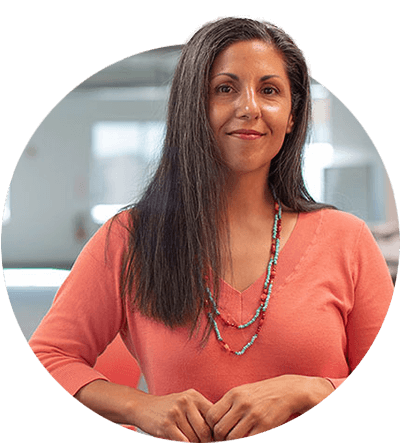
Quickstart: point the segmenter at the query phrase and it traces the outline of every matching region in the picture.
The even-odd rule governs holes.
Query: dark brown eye
[[[263,88],[262,92],[267,95],[271,95],[277,92],[278,92],[275,88],[271,87],[266,87],[264,88]]]
[[[232,91],[232,90],[231,86],[227,85],[221,85],[217,87],[217,92],[226,93],[228,93]]]

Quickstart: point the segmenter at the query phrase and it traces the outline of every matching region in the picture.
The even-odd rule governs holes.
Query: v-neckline
[[[263,285],[266,274],[266,270],[264,270],[262,274],[252,283],[248,287],[241,291],[235,288],[227,282],[221,277],[220,280],[221,288],[226,287],[231,293],[236,294],[241,297],[245,296],[247,292],[251,291],[253,293],[255,286]],[[304,213],[299,213],[294,227],[290,234],[290,235],[286,242],[280,251],[279,256],[279,261],[283,259],[283,253],[285,258],[286,254],[286,251],[292,247],[288,248],[287,246],[292,243],[297,236],[302,224],[303,220]],[[263,280],[263,282],[260,281]]]

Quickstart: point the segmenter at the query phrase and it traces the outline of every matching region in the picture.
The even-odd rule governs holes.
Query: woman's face
[[[236,42],[221,52],[216,58],[213,65],[210,78],[208,110],[210,123],[224,160],[231,170],[244,173],[262,169],[267,173],[269,169],[271,160],[277,155],[283,143],[286,134],[292,131],[293,121],[291,113],[291,91],[290,84],[281,55],[271,44],[258,40]]]

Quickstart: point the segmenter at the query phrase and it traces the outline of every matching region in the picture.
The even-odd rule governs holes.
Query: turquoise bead
[[[268,289],[265,302],[257,308],[254,316],[247,322],[235,327],[238,329],[244,329],[250,326],[259,318],[261,311],[264,313],[267,309],[271,294],[273,284],[273,280],[270,281],[272,265],[277,265],[279,255],[280,239],[278,235],[278,224],[281,219],[282,214],[282,210],[280,202],[278,202],[278,210],[275,215],[272,236],[272,243],[275,242],[275,246],[274,255],[269,260],[267,268],[267,275],[264,284],[264,289]],[[239,351],[232,352],[239,356],[244,354],[254,343],[258,336],[258,332],[252,336],[250,341]],[[211,313],[207,314],[214,328],[217,340],[224,343],[220,331],[216,322]],[[215,316],[221,316],[216,303],[208,286],[206,289],[209,299],[212,304]],[[224,346],[229,349],[228,345]]]

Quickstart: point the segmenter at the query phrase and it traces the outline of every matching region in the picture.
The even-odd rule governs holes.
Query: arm
[[[151,395],[136,389],[111,383],[103,380],[97,380],[81,388],[76,394],[76,398],[86,406],[106,418],[116,423],[137,426],[145,432],[156,437],[178,441],[193,442],[208,442],[212,440],[211,431],[204,418],[212,404],[199,393],[193,390],[162,396]]]
[[[210,409],[206,417],[208,424],[213,430],[213,436],[216,441],[230,440],[258,434],[283,424],[294,414],[302,414],[317,404],[329,395],[334,389],[330,382],[324,378],[293,375],[284,375],[278,377],[250,384],[243,385],[232,389]]]
[[[137,420],[135,416],[136,404],[140,404],[140,398],[146,394],[136,389],[116,384],[103,380],[96,380],[81,388],[75,395],[75,398],[92,410],[107,419],[116,423],[134,425]]]
[[[114,264],[119,261],[121,256],[123,243],[118,241],[118,234],[113,234],[113,247],[106,263],[105,260],[105,239],[108,227],[101,228],[83,249],[66,280],[58,291],[52,306],[31,338],[29,344],[40,361],[50,373],[70,394],[75,395],[80,388],[97,379],[108,380],[105,376],[93,368],[98,357],[113,340],[123,326],[125,318],[118,289],[118,277],[119,267]]]
[[[213,428],[215,438],[219,440],[237,438],[261,432],[284,423],[294,414],[301,414],[317,404],[342,383],[347,378],[324,378],[287,375],[238,387],[227,393],[209,412],[207,418],[209,425]],[[354,247],[348,252],[350,274],[346,278],[352,282],[347,299],[347,310],[344,315],[344,324],[347,342],[345,358],[349,365],[349,371],[352,372],[362,359],[372,344],[381,326],[390,303],[393,287],[386,264],[367,226],[359,224],[358,231],[353,233]]]
[[[30,340],[30,345],[38,358],[50,373],[65,389],[93,411],[117,423],[136,426],[153,435],[184,441],[210,441],[210,429],[203,418],[211,404],[200,394],[194,391],[160,397],[144,393],[136,389],[111,383],[105,376],[93,368],[98,356],[124,327],[126,318],[119,290],[119,280],[124,249],[124,230],[119,229],[112,231],[105,261],[106,236],[109,228],[105,225],[88,243],[78,258],[69,276],[58,292],[52,307]]]

